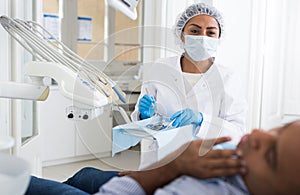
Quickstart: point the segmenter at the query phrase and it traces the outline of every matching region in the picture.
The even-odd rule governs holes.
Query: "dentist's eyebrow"
[[[202,27],[196,24],[193,23],[189,25],[197,27],[201,29]]]
[[[214,30],[218,30],[218,28],[213,26],[211,27],[207,27],[206,29]]]
[[[203,28],[197,24],[196,24],[193,23],[189,25],[197,27],[201,29]],[[212,26],[210,27],[205,28],[207,29],[211,29],[218,30],[218,27]]]

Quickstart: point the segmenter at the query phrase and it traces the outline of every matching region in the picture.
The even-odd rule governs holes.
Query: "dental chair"
[[[5,136],[4,138],[4,136],[0,138],[0,193],[4,195],[19,195],[24,194],[26,190],[30,180],[30,165],[24,160],[15,156],[10,155],[6,151],[10,149],[14,144],[14,141],[12,137]]]

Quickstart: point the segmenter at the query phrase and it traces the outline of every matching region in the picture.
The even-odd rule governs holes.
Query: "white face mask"
[[[217,53],[217,48],[219,44],[219,39],[205,36],[185,35],[184,34],[185,39],[184,48],[186,52],[192,60],[197,61],[201,61],[206,60],[212,57],[215,57],[216,51]]]

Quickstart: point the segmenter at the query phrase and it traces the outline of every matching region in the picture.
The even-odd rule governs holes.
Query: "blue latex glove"
[[[156,108],[156,102],[153,96],[150,96],[146,94],[139,100],[138,109],[139,113],[140,112],[141,119],[146,119],[152,117],[154,115]]]
[[[171,116],[170,120],[175,120],[172,124],[172,126],[177,127],[175,128],[179,127],[192,124],[200,126],[201,125],[203,120],[203,116],[201,112],[197,112],[190,109],[185,109],[177,112],[172,116]]]

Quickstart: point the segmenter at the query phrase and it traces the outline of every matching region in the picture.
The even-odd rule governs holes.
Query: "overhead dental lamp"
[[[112,7],[118,10],[133,20],[135,20],[137,17],[137,13],[136,8],[139,1],[140,0],[106,0],[107,4]]]
[[[42,101],[47,99],[49,92],[49,86],[44,82],[45,78],[53,78],[58,84],[59,89],[62,95],[72,100],[75,106],[71,106],[66,109],[68,118],[85,120],[94,118],[100,114],[102,106],[109,104],[117,104],[117,101],[120,100],[125,103],[126,102],[125,93],[118,87],[116,83],[100,70],[83,59],[63,44],[63,43],[56,39],[49,41],[47,37],[54,37],[47,30],[37,23],[30,21],[24,21],[17,19],[13,19],[6,16],[0,16],[0,23],[9,34],[28,51],[33,55],[35,61],[29,62],[25,68],[25,74],[31,78],[32,83],[20,83],[9,81],[0,81],[0,98],[24,99]],[[84,113],[91,116],[83,118],[81,117]]]

